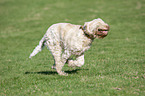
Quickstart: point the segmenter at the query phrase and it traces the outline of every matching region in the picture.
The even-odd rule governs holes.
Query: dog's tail
[[[39,42],[39,46],[38,44],[30,55],[29,58],[33,57],[34,56],[39,52],[43,50],[42,49],[45,47],[45,43],[46,41],[44,36]]]

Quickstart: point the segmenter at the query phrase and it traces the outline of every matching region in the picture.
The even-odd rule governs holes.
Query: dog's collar
[[[85,36],[89,39],[93,40],[94,38],[95,37],[89,34],[88,33],[86,29],[86,26],[80,26],[80,29],[82,29],[84,33]]]

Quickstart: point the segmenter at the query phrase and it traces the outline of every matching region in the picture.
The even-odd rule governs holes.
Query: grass
[[[0,0],[0,96],[69,96],[136,96],[144,96],[145,94],[145,37],[144,39],[145,34],[144,30],[145,20],[145,11],[144,13],[145,5],[145,0],[81,0],[83,1],[75,0],[9,0]],[[52,70],[51,67],[54,61],[50,53],[46,48],[32,59],[28,59],[29,55],[42,37],[46,31],[49,26],[55,23],[62,22],[67,22],[75,24],[84,24],[84,22],[92,20],[99,17],[101,18],[110,25],[111,29],[109,35],[105,39],[99,40],[96,39],[93,43],[90,50],[85,53],[85,64],[83,67],[74,69],[70,68],[65,65],[63,69],[70,74],[66,77],[58,75],[55,70]]]

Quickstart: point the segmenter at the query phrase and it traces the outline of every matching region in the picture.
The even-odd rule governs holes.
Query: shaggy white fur
[[[62,23],[54,24],[50,27],[48,29],[46,33],[37,46],[30,55],[29,59],[30,58],[34,56],[43,49],[44,46],[47,46],[51,52],[54,58],[55,62],[55,64],[51,67],[56,69],[58,74],[61,75],[67,75],[67,73],[63,72],[62,69],[67,60],[68,62],[68,66],[73,67],[77,66],[78,67],[82,67],[80,66],[84,65],[84,52],[90,48],[92,41],[96,38],[103,38],[108,35],[109,28],[108,24],[105,23],[102,19],[98,18],[99,19],[94,19],[93,21],[87,22],[82,26],[80,25],[75,25],[68,23]],[[72,56],[72,55],[76,56],[76,60],[69,60],[70,56]]]

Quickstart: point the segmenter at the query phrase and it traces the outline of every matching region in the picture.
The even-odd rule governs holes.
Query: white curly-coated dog
[[[48,29],[46,33],[37,46],[30,55],[29,59],[30,58],[34,56],[44,48],[44,46],[47,46],[51,52],[54,58],[55,62],[55,64],[51,67],[56,69],[58,74],[61,75],[66,75],[68,74],[63,71],[62,72],[62,68],[67,61],[68,61],[68,66],[73,67],[77,66],[78,67],[82,67],[80,66],[84,65],[84,52],[89,49],[92,43],[95,38],[103,38],[106,36],[107,36],[109,29],[109,25],[102,20],[103,19],[97,18],[99,19],[95,19],[89,22],[84,22],[86,23],[82,26],[83,25],[76,25],[68,23],[60,23],[54,24],[50,27]],[[76,60],[71,60],[69,59],[72,55],[76,57]]]

